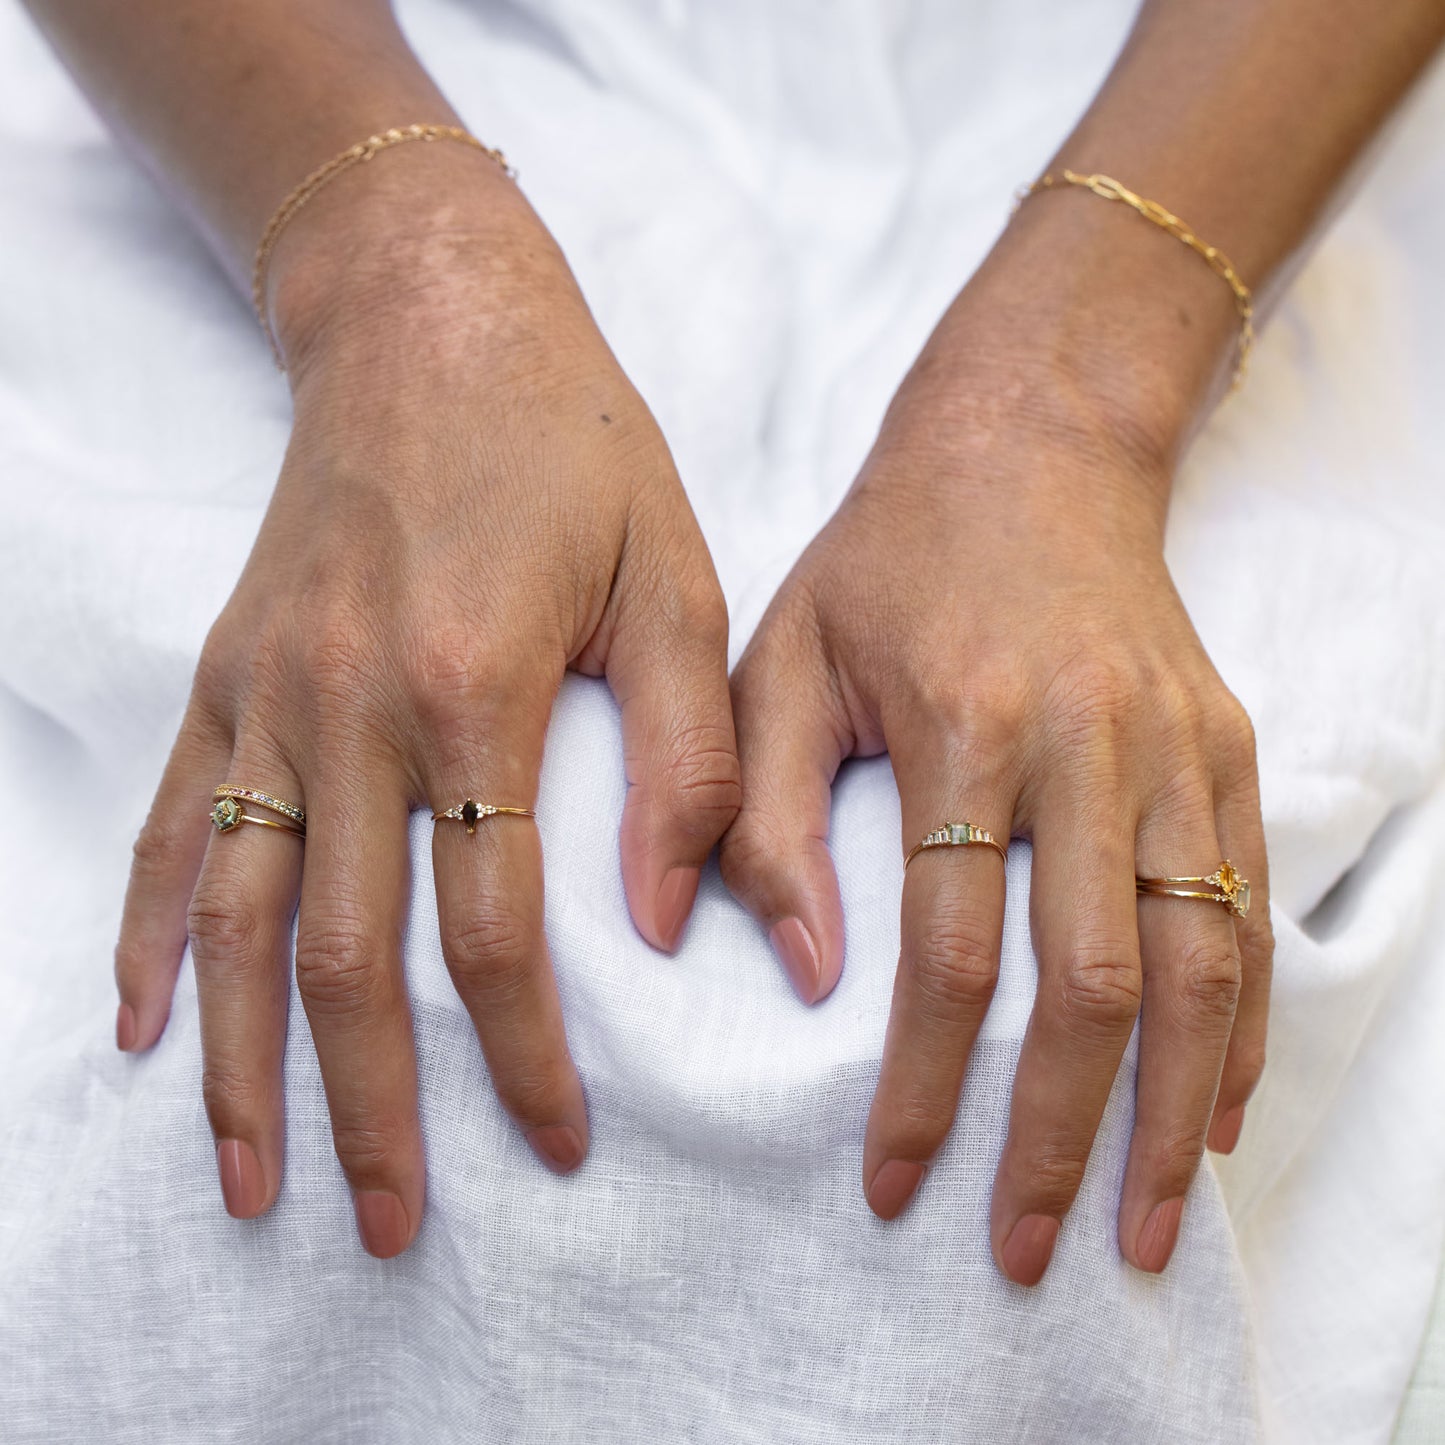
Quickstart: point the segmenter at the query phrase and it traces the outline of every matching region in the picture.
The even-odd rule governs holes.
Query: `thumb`
[[[675,950],[692,909],[703,863],[739,810],[739,771],[727,682],[727,616],[723,597],[704,553],[704,567],[689,569],[687,583],[664,581],[631,598],[631,605],[620,609],[607,654],[606,675],[621,708],[628,789],[620,836],[622,874],[630,911],[638,929],[653,946],[668,952]]]
[[[801,649],[780,647],[781,630],[764,619],[764,632],[748,650],[733,676],[733,698],[743,781],[742,809],[722,843],[721,862],[724,883],[767,931],[795,991],[806,1004],[817,1003],[836,986],[843,963],[843,917],[837,877],[827,845],[832,782],[842,758],[851,751],[848,726],[836,707],[825,660],[815,647]]]

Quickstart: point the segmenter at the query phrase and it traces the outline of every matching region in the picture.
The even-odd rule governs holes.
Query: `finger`
[[[221,1190],[226,1210],[235,1218],[252,1218],[270,1208],[280,1187],[284,1157],[283,1062],[288,1004],[291,926],[300,887],[304,841],[278,827],[242,823],[224,832],[213,831],[187,915],[196,973],[203,1053],[203,1097],[215,1140]],[[302,806],[300,782],[276,749],[256,735],[242,736],[225,780]],[[286,825],[288,818],[253,803],[241,804],[248,815]]]
[[[433,859],[442,949],[455,986],[473,1022],[499,1100],[547,1167],[561,1174],[576,1168],[585,1156],[590,1136],[582,1085],[567,1045],[561,1004],[544,934],[542,852],[537,827],[531,819],[501,814],[479,818],[470,833],[465,823],[445,818],[434,823]],[[479,803],[531,808],[536,791],[551,690],[526,702],[521,689],[487,689],[485,683],[434,730],[423,782],[438,812],[470,798]]]
[[[985,845],[938,847],[921,852],[906,866],[902,900],[901,951],[878,1083],[867,1126],[863,1159],[864,1188],[869,1205],[881,1218],[893,1219],[914,1195],[928,1164],[952,1127],[970,1051],[991,1001],[998,974],[1005,892],[1005,866],[997,852]],[[967,822],[987,829],[1001,842],[1008,839],[1015,793],[995,766],[984,761],[987,751],[938,733],[890,748],[902,803],[904,837],[909,846],[945,822]],[[950,734],[962,739],[966,720]]]
[[[187,711],[144,826],[136,840],[114,963],[119,999],[116,1028],[117,1048],[130,1052],[148,1049],[159,1039],[168,1019],[176,979],[187,942],[187,909],[212,829],[209,819],[212,790],[224,780],[233,749],[226,730],[192,701]]]
[[[723,840],[720,857],[723,881],[766,930],[795,992],[805,1004],[817,1003],[834,988],[842,971],[844,930],[839,884],[828,847],[832,781],[842,758],[851,748],[830,692],[824,662],[814,649],[800,647],[787,658],[772,640],[744,656],[734,676],[733,695],[743,781],[742,808]]]
[[[1134,877],[1135,819],[1103,770],[1087,783],[1058,788],[1041,798],[1033,824],[1032,933],[1040,971],[1036,1000],[1021,1051],[1013,1089],[1008,1136],[996,1176],[992,1203],[991,1244],[998,1267],[1018,1284],[1034,1285],[1047,1269],[1062,1220],[1076,1197],[1102,1116],[1140,1007],[1141,981]]]
[[[653,946],[671,953],[677,946],[694,902],[703,863],[737,813],[740,796],[739,774],[727,678],[727,617],[723,599],[709,568],[705,579],[628,589],[607,652],[606,674],[621,708],[628,791],[621,827],[620,844],[624,886],[635,925]]]
[[[424,1163],[419,1121],[416,1058],[400,950],[408,876],[408,801],[399,771],[381,744],[367,741],[344,743],[338,729],[336,741],[302,766],[309,813],[295,962],[296,977],[315,1043],[330,1112],[336,1153],[351,1186],[359,1234],[368,1252],[383,1259],[407,1248],[419,1227],[424,1199]]]
[[[1243,1126],[1246,1105],[1260,1079],[1264,1068],[1274,944],[1270,920],[1268,867],[1257,776],[1251,735],[1245,748],[1246,761],[1218,791],[1217,823],[1223,855],[1234,862],[1251,886],[1247,916],[1233,921],[1240,958],[1242,984],[1207,1141],[1210,1148],[1227,1155],[1236,1147]]]
[[[1119,1242],[1123,1256],[1138,1268],[1157,1273],[1166,1266],[1176,1244],[1185,1196],[1202,1156],[1240,989],[1240,961],[1232,919],[1224,907],[1208,900],[1142,895],[1137,901],[1144,982],[1134,1127],[1119,1212]],[[1186,779],[1142,819],[1138,842],[1138,873],[1142,876],[1210,875],[1219,864],[1220,855],[1210,786],[1199,779]]]

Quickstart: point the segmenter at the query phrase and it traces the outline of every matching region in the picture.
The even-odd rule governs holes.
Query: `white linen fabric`
[[[199,1037],[189,961],[166,1036],[145,1058],[115,1053],[110,957],[132,839],[173,736],[200,644],[249,548],[287,440],[288,400],[257,328],[172,207],[118,151],[16,9],[0,15],[0,939],[0,1435],[19,1441],[1191,1441],[1370,1442],[1388,1439],[1425,1321],[1445,1228],[1445,915],[1436,881],[1445,869],[1445,149],[1445,74],[1422,88],[1264,336],[1247,389],[1224,405],[1187,461],[1172,514],[1169,560],[1208,648],[1257,723],[1279,945],[1269,1067],[1235,1158],[1200,1173],[1167,1274],[1144,1278],[1118,1259],[1113,1218],[1133,1107],[1132,1047],[1050,1275],[1034,1292],[1000,1279],[986,1247],[986,1205],[1035,972],[1028,935],[1029,848],[1012,847],[1002,976],[952,1137],[911,1210],[884,1226],[861,1199],[859,1153],[897,958],[902,837],[887,760],[844,769],[832,831],[850,930],[843,982],[815,1011],[796,1004],[761,932],[707,872],[686,943],[674,960],[650,952],[627,921],[613,841],[624,793],[616,709],[601,684],[569,679],[552,724],[538,812],[548,867],[548,933],[594,1127],[591,1157],[572,1179],[547,1175],[500,1112],[439,954],[425,814],[413,818],[413,900],[407,943],[429,1156],[428,1216],[413,1249],[384,1264],[360,1251],[300,1007],[288,1034],[288,1173],[275,1210],[251,1224],[224,1215],[199,1090]],[[1131,19],[1126,0],[728,0],[533,0],[512,5],[415,0],[401,12],[416,45],[476,132],[508,153],[669,439],[722,575],[740,648],[786,569],[845,489],[909,360],[1105,70]]]

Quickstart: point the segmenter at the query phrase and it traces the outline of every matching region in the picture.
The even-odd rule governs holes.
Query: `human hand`
[[[363,1244],[382,1258],[406,1249],[420,1224],[425,1184],[415,1058],[401,959],[411,809],[476,801],[532,807],[551,702],[566,668],[607,677],[621,706],[629,790],[621,827],[622,876],[635,925],[656,948],[673,949],[691,909],[701,865],[738,807],[738,779],[726,677],[726,610],[708,555],[658,428],[602,340],[556,246],[518,192],[473,151],[420,145],[334,187],[300,211],[273,256],[274,312],[293,387],[296,423],[280,478],[242,578],[206,641],[184,722],[136,851],[116,958],[119,1047],[142,1051],[161,1035],[188,935],[197,969],[205,1090],[227,1210],[246,1218],[270,1208],[282,1178],[283,1074],[292,916],[300,899],[294,968],[321,1065],[338,1157],[351,1185]],[[502,1103],[547,1166],[565,1173],[585,1156],[589,1124],[544,940],[542,854],[533,822],[494,816],[470,834],[456,821],[435,824],[433,858],[443,952]],[[306,842],[249,826],[218,834],[208,820],[213,787],[227,780],[305,805]]]
[[[990,1223],[994,1259],[1009,1278],[1032,1285],[1047,1269],[1061,1220],[1073,1201],[1116,1073],[1142,1004],[1135,1126],[1117,1221],[1121,1253],[1142,1270],[1163,1270],[1176,1241],[1184,1195],[1206,1145],[1232,1150],[1263,1062],[1271,953],[1266,864],[1251,725],[1207,658],[1165,568],[1162,542],[1176,418],[1135,409],[1148,388],[1110,390],[1047,347],[1021,344],[1018,307],[999,308],[997,266],[960,297],[894,400],[875,446],[848,496],[787,577],[733,674],[733,698],[744,784],[743,809],[721,845],[724,880],[769,932],[798,994],[812,1004],[832,990],[841,971],[844,923],[827,840],[831,781],[843,758],[889,752],[900,791],[905,849],[950,819],[1033,841],[1031,924],[1039,968],[1038,993],[1018,1064],[1006,1146],[997,1170]],[[885,1220],[903,1210],[952,1126],[968,1058],[998,978],[1005,868],[991,848],[929,849],[906,869],[894,1001],[862,1158],[867,1202]],[[1253,909],[1239,922],[1217,904],[1135,894],[1138,875],[1208,874],[1227,856],[1253,884]]]

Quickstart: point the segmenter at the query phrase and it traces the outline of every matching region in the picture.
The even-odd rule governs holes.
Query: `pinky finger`
[[[204,719],[194,704],[188,709],[147,818],[136,841],[115,957],[115,976],[119,994],[115,1042],[121,1051],[138,1052],[151,1047],[160,1037],[168,1019],[174,986],[187,940],[187,909],[208,840],[211,793],[224,778],[232,747],[219,725]]]

